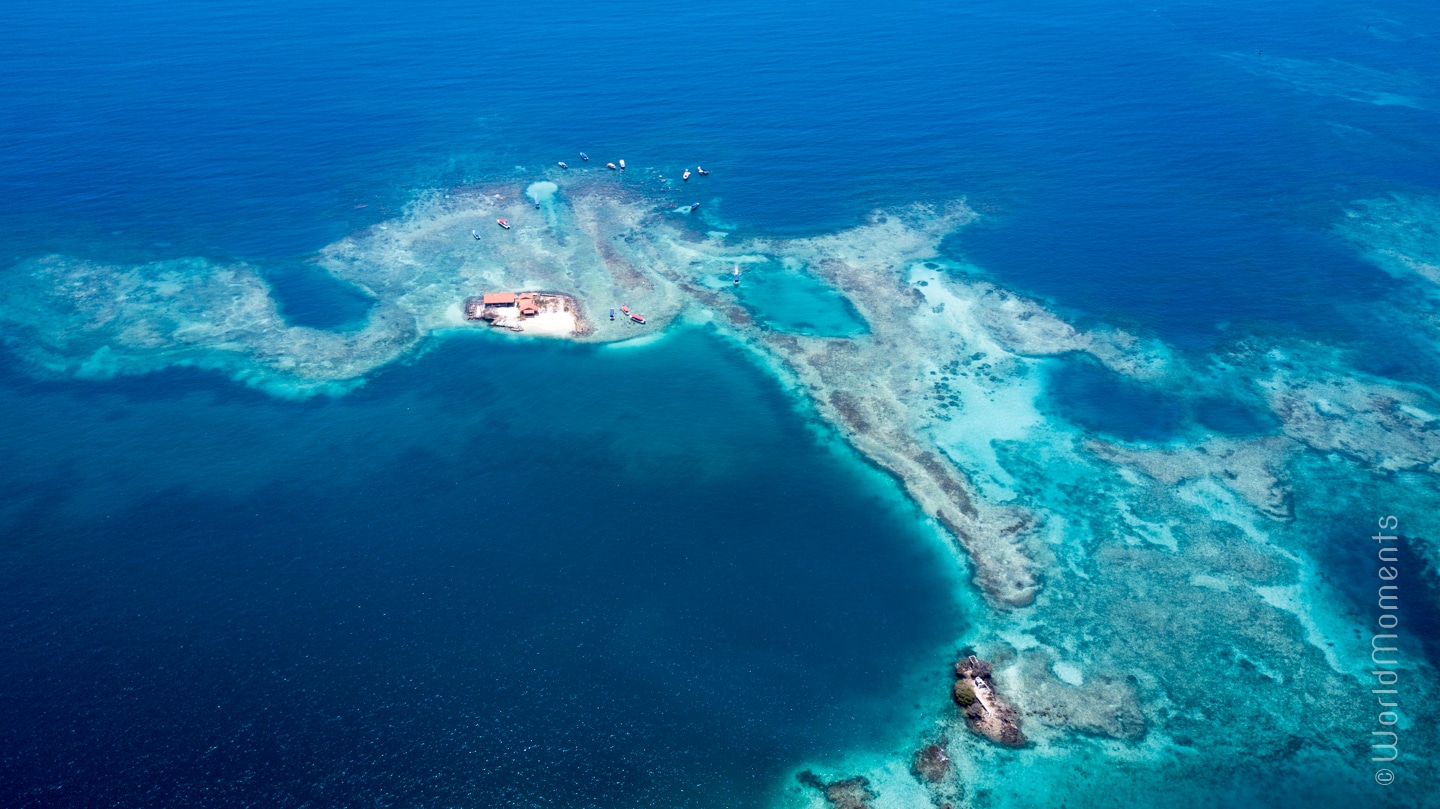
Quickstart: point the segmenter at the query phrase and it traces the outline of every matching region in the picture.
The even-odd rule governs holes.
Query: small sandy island
[[[492,327],[539,336],[560,337],[574,337],[589,333],[592,329],[583,316],[581,307],[575,298],[559,292],[488,292],[466,299],[464,308],[466,320],[488,322]]]

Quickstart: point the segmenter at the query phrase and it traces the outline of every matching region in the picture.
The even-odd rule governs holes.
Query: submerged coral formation
[[[337,332],[290,325],[281,315],[269,287],[254,267],[242,264],[221,265],[198,259],[121,267],[51,255],[22,265],[1,301],[7,346],[38,368],[86,377],[145,372],[173,365],[188,365],[217,370],[254,382],[283,381],[304,388],[322,388],[328,383],[348,383],[412,350],[421,335],[413,319],[388,300],[378,300],[361,330]]]
[[[870,783],[865,777],[860,776],[842,779],[827,783],[809,770],[798,774],[797,779],[803,786],[819,790],[824,797],[827,804],[835,809],[870,809],[870,802],[877,796],[870,788]]]
[[[314,265],[374,299],[365,322],[345,331],[310,330],[287,323],[255,267],[193,260],[120,267],[50,255],[24,264],[0,306],[7,344],[39,372],[98,377],[184,365],[213,369],[280,393],[301,394],[344,388],[415,350],[429,334],[480,327],[465,320],[464,299],[497,289],[549,289],[585,306],[594,329],[574,339],[610,343],[655,333],[673,322],[703,323],[746,347],[867,460],[890,473],[956,550],[982,596],[967,643],[978,655],[948,694],[936,694],[937,711],[899,758],[847,770],[854,777],[827,782],[807,772],[800,778],[837,807],[881,802],[901,777],[939,806],[983,795],[984,806],[1033,806],[1019,773],[1041,773],[1057,790],[1087,793],[1095,804],[1130,805],[1177,776],[1230,789],[1206,762],[1250,762],[1269,773],[1324,768],[1331,801],[1363,794],[1371,706],[1354,697],[1370,662],[1366,617],[1324,570],[1336,538],[1364,537],[1374,510],[1401,514],[1415,555],[1437,569],[1434,515],[1440,507],[1440,406],[1432,389],[1355,372],[1338,352],[1307,345],[1259,345],[1241,340],[1214,357],[1182,357],[1157,342],[1113,328],[1085,329],[940,257],[939,242],[975,218],[962,203],[877,213],[849,230],[803,238],[771,239],[696,229],[692,220],[577,172],[541,185],[496,184],[427,195],[402,216],[320,250]],[[1275,426],[1254,435],[1223,435],[1195,426],[1162,445],[1097,434],[1045,410],[1046,379],[1065,355],[1084,355],[1139,386],[1224,397],[1238,391],[1268,411]],[[1431,287],[1440,214],[1411,200],[1361,204],[1343,227],[1368,256],[1397,273]],[[755,293],[735,294],[731,268],[779,265],[814,280],[805,294],[837,296],[865,327],[839,335],[759,316]],[[1414,751],[1440,751],[1435,708],[1440,682],[1427,661],[1413,658],[1406,673],[1413,714],[1405,741]],[[1019,747],[991,745],[955,724],[973,707],[1014,720],[980,733]],[[644,314],[647,325],[595,316],[621,304]],[[1410,762],[1413,784],[1436,774],[1434,756]],[[1418,792],[1403,784],[1391,793],[1404,805],[1422,805]],[[1413,316],[1438,322],[1433,303]]]

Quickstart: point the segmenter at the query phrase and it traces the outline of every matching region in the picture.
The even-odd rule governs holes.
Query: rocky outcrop
[[[862,776],[858,776],[831,782],[826,782],[814,773],[808,770],[798,774],[797,779],[804,786],[819,790],[824,796],[829,805],[837,809],[869,809],[870,803],[878,796],[871,790],[869,780]]]
[[[912,758],[910,774],[929,792],[932,804],[939,809],[948,809],[960,803],[963,793],[960,785],[958,771],[950,757],[947,738],[943,737],[916,750]]]
[[[916,751],[911,768],[912,774],[923,783],[930,784],[938,784],[950,776],[953,771],[953,765],[944,746],[944,739],[940,743],[929,744]]]
[[[995,743],[1011,747],[1022,746],[1027,742],[1020,730],[1018,711],[995,691],[990,664],[970,654],[955,664],[956,679],[952,688],[952,698],[960,708],[967,724],[971,731]]]

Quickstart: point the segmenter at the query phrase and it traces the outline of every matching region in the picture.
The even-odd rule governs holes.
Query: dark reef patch
[[[1129,441],[1170,441],[1182,436],[1187,419],[1185,403],[1179,397],[1166,394],[1121,376],[1087,358],[1066,358],[1049,376],[1043,401],[1046,407],[1068,421],[1095,432]]]
[[[319,268],[308,266],[285,266],[263,270],[262,275],[271,288],[280,311],[287,322],[293,325],[319,329],[338,329],[362,323],[373,305],[373,300],[358,289],[340,281]]]
[[[1215,397],[1206,397],[1194,400],[1192,410],[1195,421],[1204,427],[1215,432],[1235,436],[1252,436],[1274,432],[1279,429],[1279,424],[1272,414],[1258,404],[1252,405],[1240,401]]]

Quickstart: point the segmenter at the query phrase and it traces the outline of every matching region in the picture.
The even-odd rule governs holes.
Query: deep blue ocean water
[[[9,806],[378,805],[755,805],[790,765],[856,747],[900,720],[881,705],[964,628],[951,574],[892,485],[831,445],[763,374],[717,340],[694,334],[633,354],[452,340],[342,398],[283,403],[204,374],[177,372],[102,383],[38,382],[8,363],[0,377],[0,554],[0,804]],[[215,2],[98,4],[13,0],[0,6],[0,274],[20,260],[54,252],[118,262],[197,256],[259,263],[294,322],[336,328],[363,315],[365,301],[316,275],[305,258],[334,239],[395,215],[415,193],[589,154],[673,173],[700,162],[713,175],[683,191],[719,220],[769,234],[842,228],[878,207],[965,197],[985,218],[947,244],[947,251],[1076,319],[1113,322],[1195,352],[1247,333],[1312,336],[1356,349],[1359,364],[1401,377],[1432,379],[1438,370],[1357,315],[1400,283],[1363,261],[1332,229],[1349,200],[1440,188],[1440,17],[1429,2],[870,4]],[[1071,368],[1050,381],[1060,416],[1119,437],[1164,440],[1194,423],[1237,435],[1270,429],[1262,417],[1214,403],[1159,400],[1091,368]],[[546,382],[519,399],[486,397],[482,380],[524,375]]]
[[[6,805],[301,805],[622,805],[632,801],[735,805],[771,791],[794,761],[883,738],[907,713],[886,702],[964,623],[953,596],[958,577],[889,482],[821,439],[761,371],[721,342],[690,332],[661,354],[455,340],[345,398],[286,403],[184,372],[78,389],[5,377],[2,409],[20,430],[5,431],[4,671],[0,671],[0,785]],[[526,377],[536,390],[488,400],[474,393]]]

